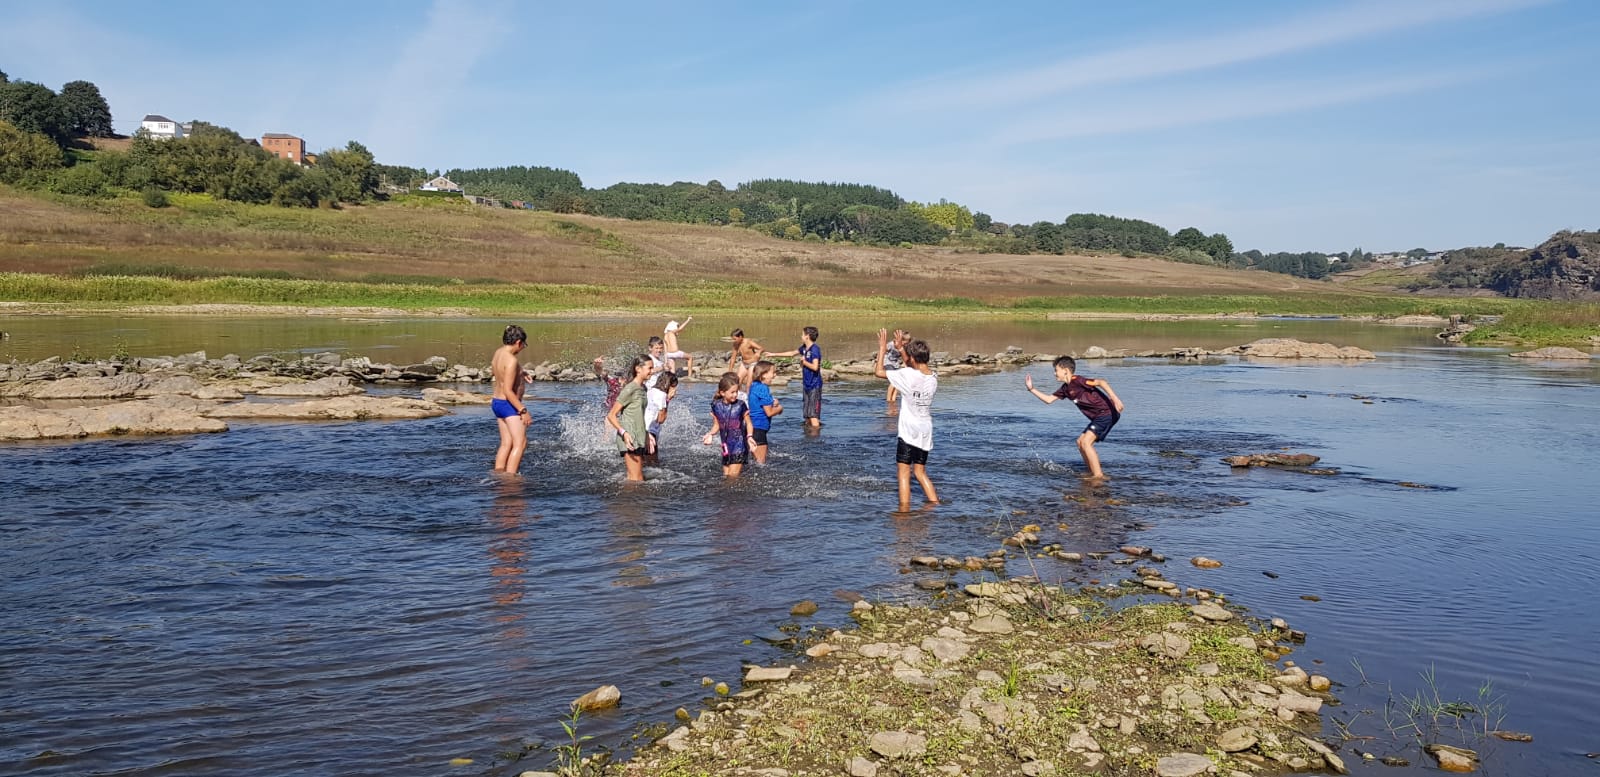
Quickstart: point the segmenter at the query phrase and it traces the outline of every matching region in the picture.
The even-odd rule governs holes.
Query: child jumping
[[[689,324],[692,320],[692,315],[686,318],[681,324],[676,321],[669,321],[665,327],[663,335],[665,350],[665,356],[670,370],[676,372],[676,360],[681,359],[686,360],[685,375],[692,374],[693,366],[693,357],[680,349],[677,337]]]
[[[721,434],[721,458],[723,473],[726,477],[738,477],[748,460],[748,442],[753,440],[754,434],[747,405],[737,397],[740,383],[739,374],[732,372],[725,372],[719,381],[716,395],[711,404],[712,428],[703,439],[703,445],[711,445],[714,437]]]
[[[1048,405],[1060,399],[1071,399],[1090,422],[1077,438],[1077,446],[1089,471],[1088,479],[1100,480],[1105,478],[1094,444],[1105,439],[1120,418],[1125,406],[1104,379],[1086,379],[1075,374],[1076,364],[1072,357],[1062,356],[1053,361],[1055,375],[1062,385],[1051,395],[1035,389],[1031,375],[1026,377],[1025,382],[1030,393]]]
[[[926,472],[926,463],[933,444],[931,405],[937,386],[937,378],[928,365],[930,350],[928,344],[921,340],[912,340],[903,346],[904,367],[886,371],[884,362],[888,346],[888,331],[880,329],[878,336],[879,345],[874,375],[888,379],[891,386],[898,390],[901,404],[897,425],[898,437],[896,454],[899,506],[902,513],[909,509],[911,477],[915,477],[929,503],[939,503],[934,486]],[[894,336],[898,342],[903,334],[897,330]]]
[[[783,413],[783,407],[773,396],[768,383],[777,370],[775,364],[766,360],[760,360],[754,367],[752,381],[748,392],[753,444],[751,448],[756,463],[765,465],[768,451],[768,436],[771,425],[771,418]]]

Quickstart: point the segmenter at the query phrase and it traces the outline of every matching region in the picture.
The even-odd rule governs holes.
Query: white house
[[[444,176],[438,176],[426,182],[418,188],[422,191],[431,191],[454,192],[459,193],[463,191],[459,185]]]
[[[179,124],[164,116],[152,114],[143,118],[140,129],[152,137],[161,138],[179,138],[184,137],[184,130]]]

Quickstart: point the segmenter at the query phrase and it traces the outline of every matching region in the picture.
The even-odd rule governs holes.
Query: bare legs
[[[643,457],[641,454],[628,452],[623,454],[626,472],[626,480],[631,481],[643,481]]]
[[[495,459],[494,471],[515,475],[519,474],[520,464],[525,452],[527,424],[521,416],[498,418],[498,427],[500,440]]]
[[[1102,470],[1098,455],[1094,448],[1097,436],[1091,431],[1086,431],[1077,438],[1077,446],[1089,471],[1088,477],[1092,479],[1104,479],[1105,475]]]
[[[909,510],[911,488],[910,483],[914,476],[929,503],[935,503],[939,502],[934,486],[926,472],[924,464],[913,465],[897,462],[898,493],[900,510],[904,512]]]

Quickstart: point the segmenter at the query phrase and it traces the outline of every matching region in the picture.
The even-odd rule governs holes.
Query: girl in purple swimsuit
[[[719,382],[716,396],[711,403],[713,427],[701,441],[706,445],[711,445],[715,436],[721,435],[723,474],[728,477],[738,477],[748,458],[748,442],[754,435],[746,403],[737,398],[740,381],[738,373],[728,372],[723,374]]]

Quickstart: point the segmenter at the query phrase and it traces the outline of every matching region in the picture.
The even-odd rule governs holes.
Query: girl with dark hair
[[[615,402],[610,408],[606,417],[606,424],[617,432],[616,443],[625,463],[627,481],[643,481],[643,458],[647,451],[648,442],[645,412],[647,394],[644,384],[652,369],[651,359],[645,354],[633,359],[629,373],[630,378],[620,391]]]
[[[712,445],[714,436],[721,435],[721,459],[725,477],[738,477],[748,459],[749,443],[753,438],[754,431],[746,403],[737,397],[741,378],[736,372],[725,372],[719,382],[716,396],[711,404],[712,430],[705,435],[703,444]]]

